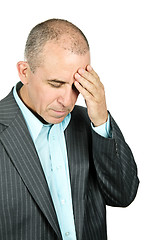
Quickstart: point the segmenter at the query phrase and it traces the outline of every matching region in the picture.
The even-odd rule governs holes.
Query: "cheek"
[[[52,92],[48,90],[48,88],[37,86],[34,88],[32,88],[30,92],[31,96],[30,96],[33,100],[34,101],[34,105],[36,112],[40,114],[41,113],[45,111],[46,111],[48,105],[49,105],[54,101],[54,97],[52,96],[54,96]]]
[[[41,91],[39,98],[40,102],[38,103],[42,106],[40,107],[44,109],[42,110],[47,110],[47,108],[53,104],[54,104],[56,97],[53,93],[47,92],[42,93]]]

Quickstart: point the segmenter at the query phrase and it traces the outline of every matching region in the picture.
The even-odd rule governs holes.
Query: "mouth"
[[[67,113],[67,111],[59,111],[52,109],[51,109],[57,116],[62,117],[66,115]]]

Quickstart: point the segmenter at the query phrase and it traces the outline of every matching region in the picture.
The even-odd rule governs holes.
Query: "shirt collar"
[[[30,133],[34,143],[39,134],[44,124],[27,108],[18,95],[17,91],[18,89],[18,84],[14,87],[13,91],[13,95],[22,113],[25,120]],[[63,132],[66,129],[71,119],[71,114],[69,113],[61,123],[55,125],[60,125],[61,129],[63,129]],[[50,123],[48,126],[52,126]]]

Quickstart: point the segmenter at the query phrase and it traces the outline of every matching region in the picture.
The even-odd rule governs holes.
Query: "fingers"
[[[75,76],[76,80],[75,82],[76,84],[78,81],[79,85],[77,84],[77,87],[78,85],[81,90],[82,90],[83,87],[85,91],[82,92],[87,94],[87,92],[91,94],[93,96],[96,90],[96,89],[95,85],[91,82],[91,79],[87,79],[83,77],[85,76],[82,76],[78,73],[76,73]]]
[[[78,90],[83,96],[84,98],[93,97],[97,96],[102,84],[101,83],[99,77],[95,71],[94,71],[90,65],[89,64],[86,68],[86,70],[80,68],[75,75],[75,85]]]
[[[93,95],[86,89],[77,81],[74,82],[76,89],[77,87],[77,90],[81,93],[85,100],[86,98],[86,100],[92,97]]]
[[[94,125],[95,126],[99,126],[107,121],[108,115],[106,102],[105,97],[105,92],[104,87],[100,80],[98,75],[97,74],[89,64],[85,69],[80,68],[75,74],[74,77],[75,79],[74,84],[77,89],[83,96],[85,100],[87,107],[88,115],[91,121]]]
[[[96,79],[100,80],[98,75],[89,64],[86,69],[87,69],[87,71],[93,75]]]
[[[97,74],[89,64],[86,68],[86,70],[81,68],[77,71],[80,76],[87,80],[96,85],[100,80],[98,75]]]

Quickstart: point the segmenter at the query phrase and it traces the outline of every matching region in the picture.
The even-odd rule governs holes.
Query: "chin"
[[[60,118],[56,118],[50,117],[47,122],[51,124],[58,124],[62,122],[66,116],[64,116]]]

